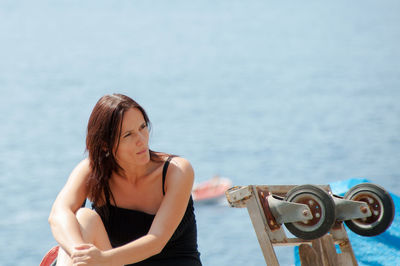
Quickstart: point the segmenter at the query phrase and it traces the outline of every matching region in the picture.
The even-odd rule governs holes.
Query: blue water
[[[197,181],[203,181],[217,174],[231,178],[235,185],[260,184],[324,184],[353,177],[366,178],[385,187],[394,193],[400,194],[400,26],[400,2],[396,0],[330,1],[274,1],[262,0],[180,1],[132,1],[0,0],[0,193],[2,200],[0,226],[0,265],[38,265],[44,253],[55,244],[47,222],[51,205],[73,167],[84,157],[85,127],[91,110],[98,98],[106,93],[118,92],[128,94],[145,107],[153,124],[151,143],[152,149],[178,154],[189,159],[195,168]],[[213,206],[196,206],[199,236],[199,247],[204,265],[263,265],[264,261],[246,209],[233,209],[223,205]],[[291,248],[278,248],[277,252],[282,266],[294,264]]]

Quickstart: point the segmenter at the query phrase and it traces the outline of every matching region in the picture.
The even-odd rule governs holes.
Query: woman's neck
[[[150,160],[149,162],[143,165],[137,165],[131,164],[123,166],[121,166],[123,169],[122,173],[115,175],[121,178],[130,183],[134,184],[150,175],[158,166],[158,164]]]

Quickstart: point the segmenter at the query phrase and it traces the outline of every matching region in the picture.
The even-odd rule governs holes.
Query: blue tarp
[[[394,219],[390,227],[383,233],[377,236],[371,237],[359,236],[346,227],[347,233],[359,266],[389,266],[400,265],[400,214],[396,210]],[[352,187],[360,183],[371,182],[366,179],[350,179],[348,180],[335,182],[330,184],[333,193],[342,196]],[[394,201],[395,209],[399,211],[400,203],[400,197],[390,192],[390,189],[385,188],[390,194]],[[300,266],[300,261],[298,253],[298,246],[295,249],[295,265]]]

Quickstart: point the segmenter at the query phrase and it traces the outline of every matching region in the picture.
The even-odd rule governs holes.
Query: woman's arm
[[[79,244],[83,244],[84,242],[81,234],[80,227],[76,218],[76,212],[81,206],[86,197],[87,193],[86,182],[90,172],[89,160],[85,159],[78,164],[72,172],[67,182],[57,197],[52,207],[50,215],[48,219],[53,235],[62,248],[70,255],[72,254],[74,246]]]
[[[165,183],[166,192],[161,204],[152,224],[148,234],[123,246],[105,251],[101,254],[96,255],[96,249],[88,249],[75,252],[72,257],[77,258],[92,257],[95,262],[97,255],[100,262],[101,257],[107,257],[112,265],[123,265],[137,262],[159,253],[161,251],[172,236],[182,219],[186,210],[194,180],[194,173],[191,165],[186,159],[175,157],[171,160],[168,170]]]

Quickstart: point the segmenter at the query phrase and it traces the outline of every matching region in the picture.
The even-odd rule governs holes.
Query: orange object
[[[229,189],[232,185],[231,179],[216,176],[211,179],[195,185],[193,188],[192,193],[193,200],[197,202],[213,203],[219,200],[225,196],[225,191]]]
[[[53,264],[57,257],[58,256],[59,246],[55,246],[47,252],[45,256],[43,258],[40,264],[40,266],[51,266]]]

